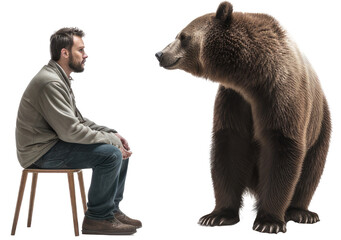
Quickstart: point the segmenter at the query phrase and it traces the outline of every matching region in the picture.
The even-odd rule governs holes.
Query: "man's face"
[[[83,72],[86,59],[89,56],[85,53],[84,48],[85,48],[84,43],[81,37],[75,36],[73,36],[73,45],[71,49],[69,60],[68,64],[70,68],[73,72]]]

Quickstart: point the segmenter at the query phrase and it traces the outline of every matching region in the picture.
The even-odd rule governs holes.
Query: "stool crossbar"
[[[74,177],[74,173],[78,173],[78,177],[81,195],[84,213],[86,212],[87,208],[86,203],[86,199],[84,187],[83,175],[81,169],[23,169],[22,174],[21,181],[18,196],[12,228],[11,235],[15,235],[16,228],[19,216],[20,210],[25,188],[28,173],[32,173],[32,182],[29,209],[27,227],[31,227],[32,218],[35,195],[38,176],[38,173],[66,173],[68,178],[69,187],[71,203],[73,219],[74,228],[75,236],[79,236],[79,231],[77,214],[76,201],[75,190]]]

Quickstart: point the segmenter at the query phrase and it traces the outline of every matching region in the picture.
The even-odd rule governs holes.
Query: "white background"
[[[254,199],[246,194],[239,225],[224,227],[202,227],[197,224],[198,218],[214,209],[214,199],[210,174],[209,154],[213,107],[217,84],[194,77],[182,71],[168,71],[160,68],[154,54],[173,40],[177,33],[196,17],[216,10],[221,0],[123,1],[4,1],[0,2],[1,90],[0,98],[1,110],[1,135],[0,142],[1,154],[0,239],[74,239],[71,210],[66,176],[53,174],[39,175],[32,228],[26,228],[31,175],[28,179],[15,238],[10,234],[21,174],[21,168],[16,157],[14,132],[17,110],[22,93],[31,79],[49,60],[49,37],[61,27],[77,26],[85,31],[86,52],[89,56],[84,74],[73,74],[73,85],[78,107],[83,115],[96,122],[116,129],[129,141],[133,154],[130,163],[125,194],[121,207],[129,216],[141,219],[144,225],[135,235],[127,237],[116,236],[115,239],[229,239],[233,237],[239,239],[322,239],[329,233],[339,237],[340,201],[340,156],[341,130],[338,124],[341,120],[340,97],[340,10],[336,0],[314,1],[299,1],[295,0],[267,1],[240,0],[232,1],[235,11],[268,13],[277,18],[308,57],[319,76],[331,109],[333,124],[333,133],[325,171],[310,207],[312,211],[318,212],[322,222],[312,225],[300,225],[289,221],[286,234],[271,235],[261,234],[252,230],[255,213],[253,209]],[[79,223],[80,227],[83,219],[79,190],[76,184]],[[92,170],[85,170],[85,188],[89,187]],[[81,235],[79,239],[106,239],[110,237]]]

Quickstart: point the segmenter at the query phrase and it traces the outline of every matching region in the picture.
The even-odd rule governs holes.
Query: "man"
[[[32,80],[25,91],[20,103],[17,120],[16,131],[17,154],[20,164],[25,168],[89,168],[93,169],[91,184],[88,194],[88,209],[84,218],[82,230],[83,234],[134,234],[137,228],[142,226],[141,222],[130,218],[120,211],[119,204],[123,197],[124,186],[129,159],[132,154],[127,141],[113,129],[98,125],[82,116],[76,107],[73,93],[71,87],[71,80],[70,73],[75,72],[83,72],[87,56],[82,38],[84,35],[83,31],[76,28],[62,28],[51,36],[50,41],[51,60]]]

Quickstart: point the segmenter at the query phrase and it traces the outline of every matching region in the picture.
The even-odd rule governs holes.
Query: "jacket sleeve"
[[[103,126],[98,125],[92,121],[86,118],[84,118],[84,122],[85,121],[83,124],[89,127],[93,130],[102,131],[110,133],[110,132],[115,133],[117,133],[117,131],[113,129]]]
[[[61,140],[74,143],[85,144],[106,143],[119,147],[123,145],[120,140],[114,133],[110,133],[103,131],[94,130],[80,122],[72,108],[70,97],[60,84],[57,82],[49,82],[43,89],[39,98],[39,104],[41,113],[44,118],[53,129]]]

